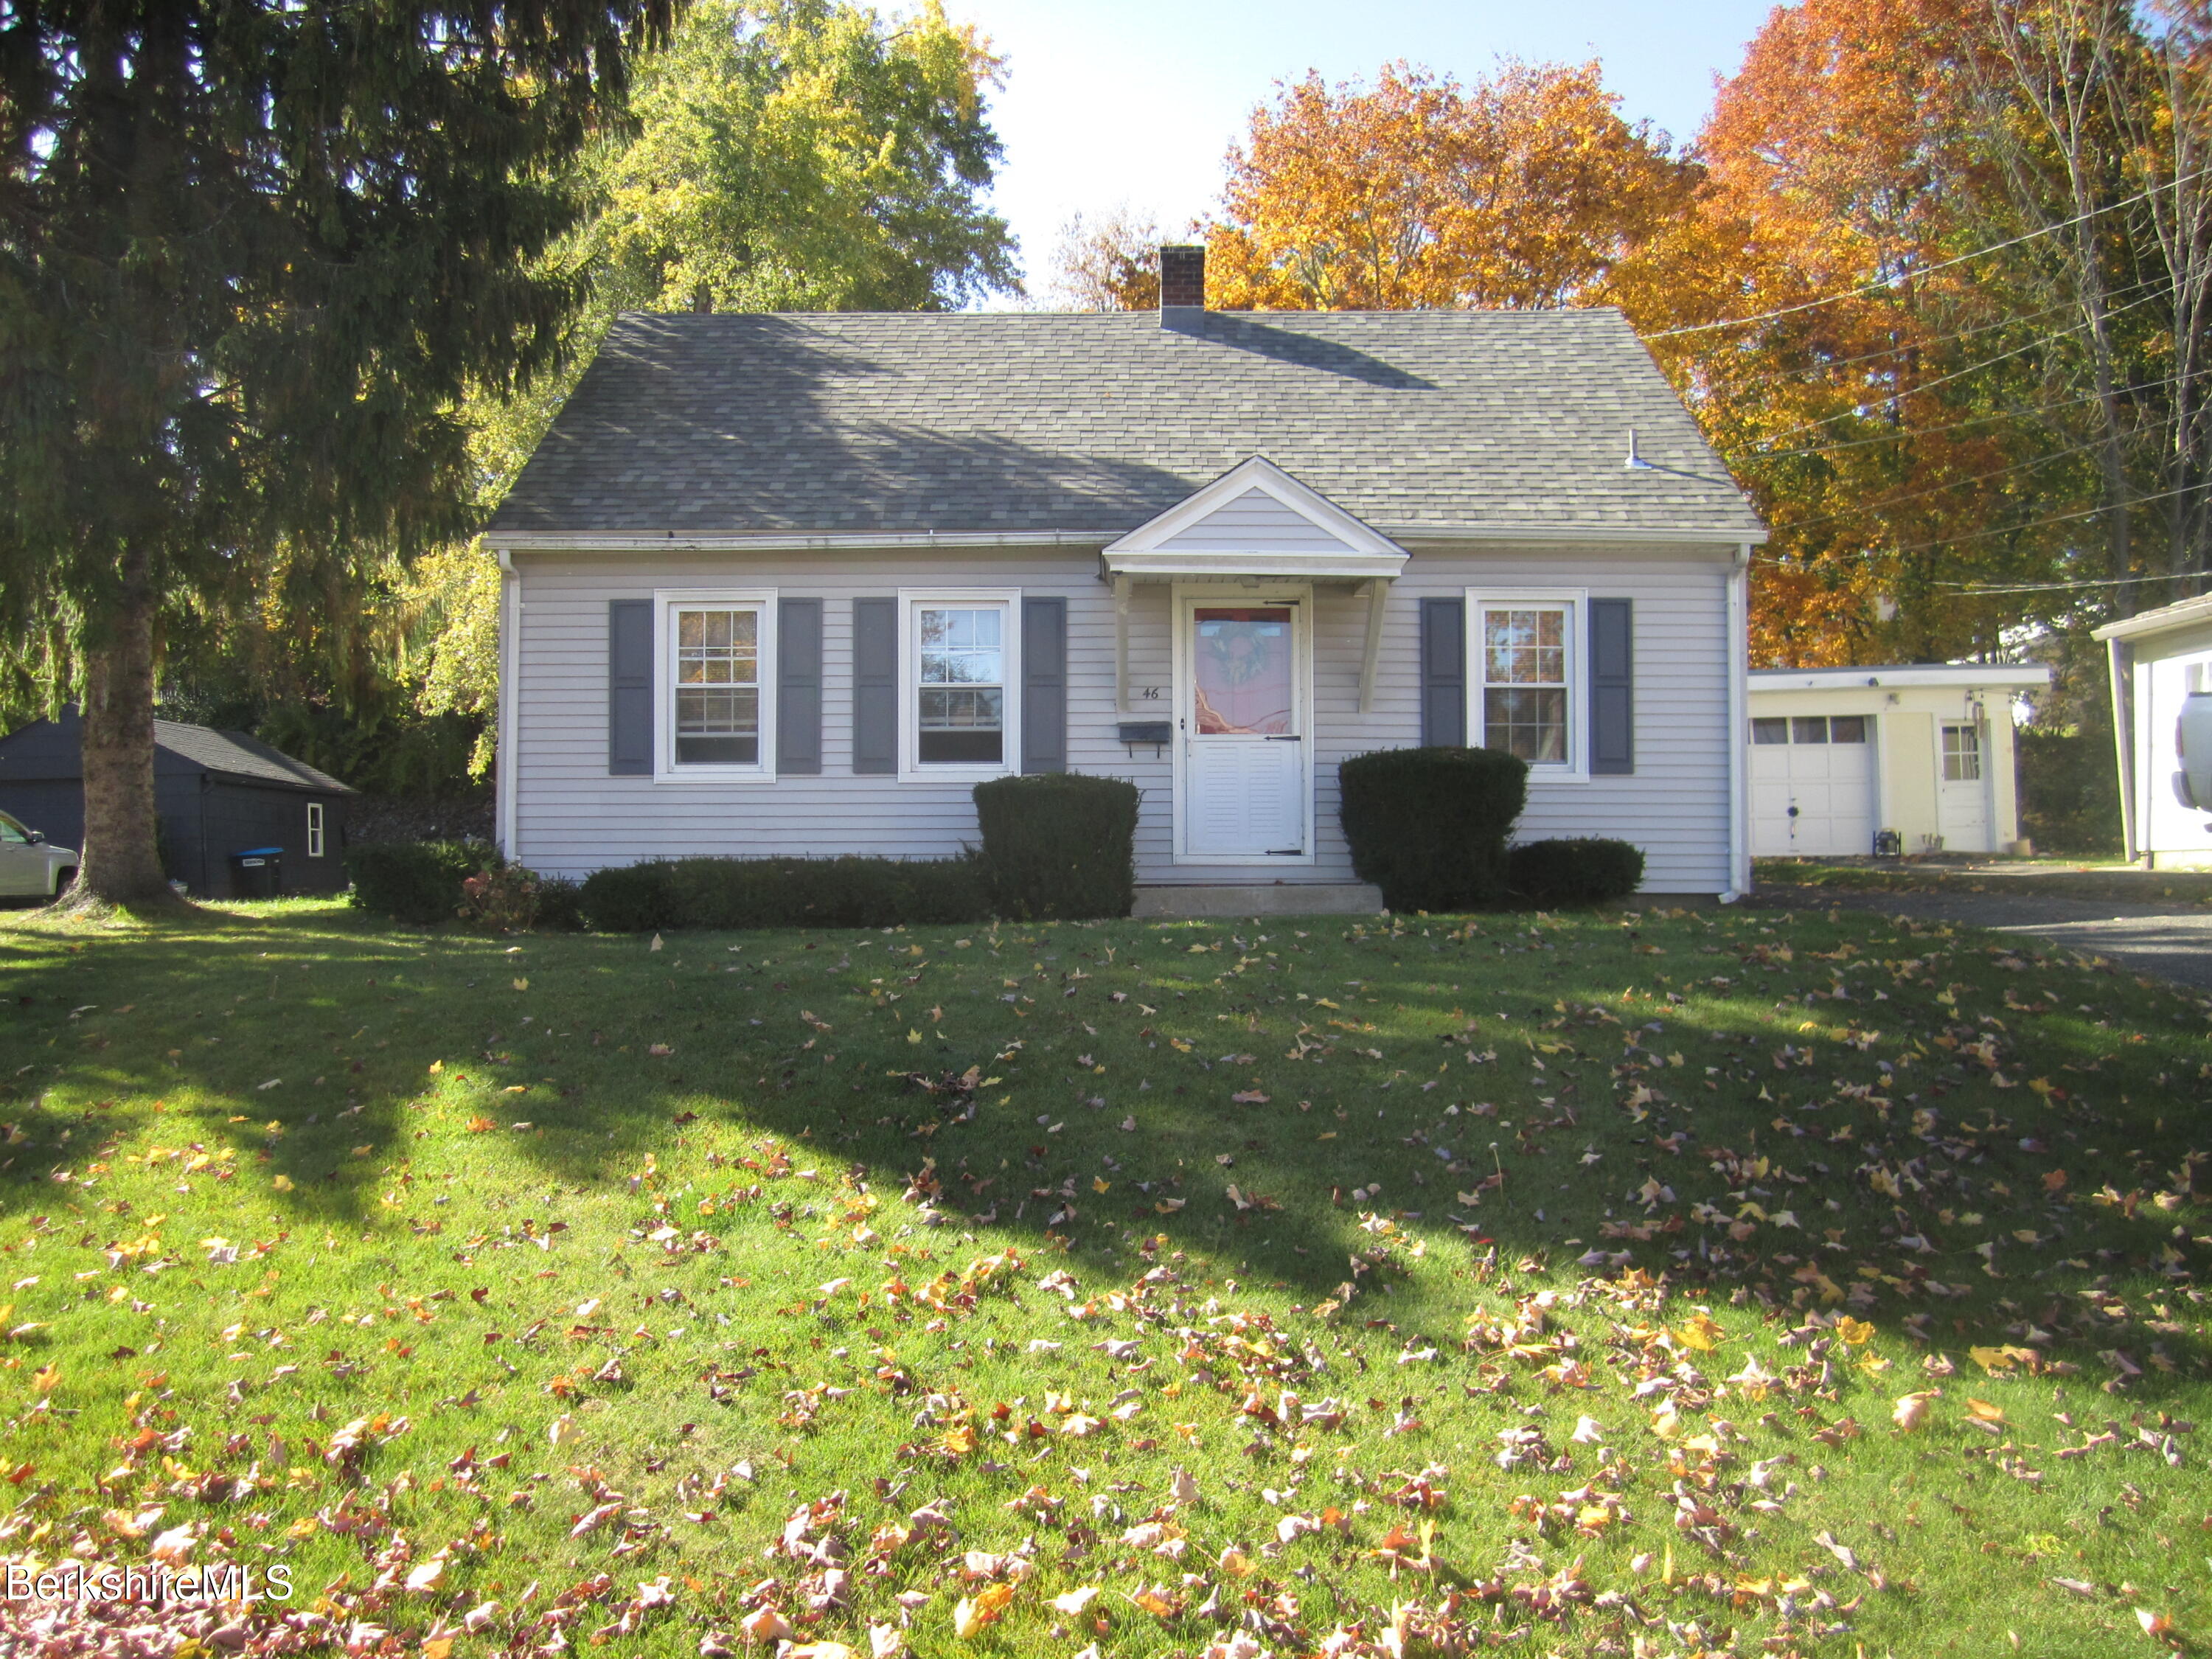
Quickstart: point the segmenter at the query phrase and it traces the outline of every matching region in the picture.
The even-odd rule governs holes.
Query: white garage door
[[[1874,830],[1872,719],[1863,716],[1756,717],[1752,723],[1752,805],[1753,851],[1759,856],[1865,854],[1871,852]]]

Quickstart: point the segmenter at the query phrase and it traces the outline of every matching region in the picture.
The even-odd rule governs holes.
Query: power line
[[[2179,578],[2147,574],[2120,578],[2078,580],[2068,581],[1986,586],[1966,583],[1937,582],[1934,586],[1957,590],[1963,594],[1999,595],[2108,587],[2161,580],[2201,579],[2202,573],[2189,573]]]
[[[1917,280],[2076,225],[2096,216],[2145,200],[2161,191],[2173,189],[2211,172],[2212,168],[2202,168],[2170,181],[2052,224],[1966,253],[1907,274]],[[1852,289],[1752,316],[1681,326],[1642,337],[1646,342],[1778,319],[1876,292],[1894,289],[1899,279],[1884,279],[1861,285]]]
[[[2124,502],[2103,505],[2058,514],[1930,542],[1895,548],[1871,548],[1851,553],[1822,555],[1817,563],[1890,557],[1937,550],[1995,536],[2004,536],[2046,525],[2100,515],[2118,509],[2124,510],[2203,489],[2205,484],[2190,484],[2147,495],[2136,496]]]
[[[1814,526],[1880,512],[1893,506],[2025,471],[2100,447],[2104,441],[2100,438],[1994,471],[1962,478],[1948,480],[1925,489],[1869,502],[1851,509],[1786,523],[1778,527],[1794,532]]]
[[[2079,333],[2087,325],[2084,323],[2028,342],[1931,380],[1896,391],[1890,397],[1898,400],[1923,394],[1986,368]],[[1771,441],[1850,419],[1863,417],[1863,408],[1856,407],[1766,435],[1765,441]],[[2148,302],[2154,296],[2147,295],[2115,309],[2109,314],[2115,316]]]
[[[2014,410],[1999,410],[1936,426],[1903,428],[1865,438],[1801,447],[1791,450],[1745,452],[1742,459],[1776,459],[1833,453],[1911,438],[1925,437],[1995,421],[2021,418],[2094,400],[2106,394],[2094,391],[2075,397]],[[2212,365],[2187,374],[2113,388],[2111,396],[2124,397],[2152,391],[2212,373]]]

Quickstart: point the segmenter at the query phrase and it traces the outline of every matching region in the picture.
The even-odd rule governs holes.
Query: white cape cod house
[[[1647,891],[1713,895],[1747,886],[1744,572],[1762,528],[1644,349],[1616,311],[1236,313],[1200,308],[1202,250],[1169,249],[1158,313],[623,316],[486,532],[504,571],[498,833],[509,856],[559,874],[663,856],[866,854],[942,857],[977,839],[973,783],[1007,773],[1071,769],[1127,777],[1143,791],[1136,851],[1141,903],[1173,908],[1176,890],[1303,886],[1297,904],[1327,909],[1359,893],[1337,817],[1336,767],[1346,756],[1422,743],[1508,747],[1532,764],[1521,836],[1617,836],[1645,850]]]

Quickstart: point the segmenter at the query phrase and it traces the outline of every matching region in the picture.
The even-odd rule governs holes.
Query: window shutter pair
[[[1633,638],[1632,601],[1626,599],[1595,599],[1589,601],[1589,653],[1584,692],[1588,705],[1589,769],[1593,775],[1627,775],[1634,773]],[[1458,599],[1425,599],[1420,605],[1421,742],[1425,745],[1460,746],[1467,743],[1468,628],[1465,601]]]
[[[647,599],[617,599],[609,603],[609,775],[649,775],[653,773],[653,603]],[[823,601],[817,599],[781,599],[777,606],[777,691],[776,771],[785,775],[821,772],[822,647]]]
[[[820,599],[785,599],[778,601],[777,773],[811,775],[822,772],[823,605]],[[609,773],[612,775],[652,775],[653,713],[652,601],[621,599],[609,605]],[[896,771],[898,688],[896,599],[857,599],[854,600],[854,773],[890,775]],[[1037,597],[1022,602],[1022,771],[1058,772],[1066,769],[1066,600]]]

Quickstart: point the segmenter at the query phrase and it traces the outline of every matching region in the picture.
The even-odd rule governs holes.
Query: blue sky
[[[975,23],[1009,59],[1007,84],[993,103],[1006,154],[994,198],[1020,238],[1033,291],[1042,291],[1060,228],[1072,212],[1105,210],[1121,201],[1154,214],[1170,234],[1212,205],[1220,188],[1223,155],[1277,80],[1316,70],[1332,82],[1370,74],[1401,57],[1470,79],[1486,72],[1499,55],[1576,61],[1598,56],[1629,119],[1650,118],[1681,142],[1693,136],[1711,102],[1716,76],[1731,74],[1771,8],[1771,0],[1582,0],[1565,4],[1541,0],[947,0],[953,18]]]

